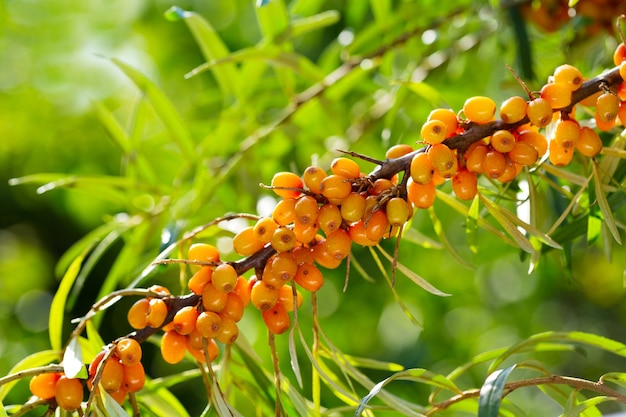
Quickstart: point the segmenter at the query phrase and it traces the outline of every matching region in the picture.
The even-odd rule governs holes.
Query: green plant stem
[[[527,379],[506,383],[503,392],[503,397],[520,388],[532,386],[551,385],[567,385],[578,390],[586,390],[591,391],[608,396],[621,403],[626,404],[626,396],[607,386],[600,382],[595,382],[579,378],[556,375],[551,376]],[[436,412],[444,410],[457,403],[466,399],[478,397],[480,394],[480,389],[471,389],[454,396],[447,400],[437,403],[431,404],[431,408],[425,415],[431,415]]]

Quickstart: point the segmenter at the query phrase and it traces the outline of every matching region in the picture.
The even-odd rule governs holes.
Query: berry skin
[[[512,181],[518,174],[518,167],[520,166],[513,162],[509,159],[507,159],[506,164],[505,170],[501,176],[496,179],[502,183],[506,183]]]
[[[446,138],[448,134],[447,127],[445,123],[439,120],[430,120],[425,123],[422,127],[420,132],[421,136],[425,142],[432,145],[437,144],[443,142]]]
[[[331,233],[336,230],[339,229],[343,221],[343,219],[339,207],[333,204],[326,204],[319,208],[318,221],[319,228],[323,230],[327,234]]]
[[[497,130],[492,136],[490,142],[492,148],[501,153],[506,153],[512,150],[515,144],[515,138],[512,133],[507,130]]]
[[[582,154],[588,157],[592,157],[598,154],[601,150],[603,146],[602,142],[598,134],[594,130],[590,128],[585,126],[580,129],[580,133],[579,138],[576,144],[576,149]]]
[[[82,403],[83,397],[83,387],[81,381],[78,379],[70,379],[65,376],[61,376],[56,383],[55,398],[58,405],[61,408],[69,411],[78,409]]]
[[[483,144],[479,144],[470,148],[465,155],[466,159],[466,163],[465,165],[467,170],[474,173],[482,173],[483,171],[482,163],[483,159],[489,148]]]
[[[488,150],[485,155],[482,163],[483,173],[490,178],[495,179],[502,175],[506,167],[506,160],[505,156],[501,153],[494,150]]]
[[[218,341],[224,344],[231,344],[235,342],[238,337],[239,331],[238,327],[235,321],[229,317],[225,316],[221,316],[222,322],[220,329],[216,338]]]
[[[133,393],[138,391],[142,389],[145,384],[145,371],[143,366],[141,362],[129,366],[125,366],[124,370],[123,387],[127,392]]]
[[[517,96],[512,97],[503,102],[500,108],[500,117],[502,121],[509,124],[516,123],[521,120],[526,116],[527,108],[528,104],[524,98]]]
[[[238,273],[232,265],[228,263],[224,263],[215,267],[212,278],[212,282],[215,288],[225,293],[232,292],[237,282],[238,277]]]
[[[365,225],[363,220],[359,220],[359,221],[352,224],[349,227],[348,233],[352,241],[357,244],[363,246],[375,246],[378,242],[373,241],[367,238],[365,231]]]
[[[552,108],[549,101],[545,99],[540,97],[532,100],[528,103],[527,110],[527,115],[531,123],[539,128],[544,127],[551,123],[552,119]]]
[[[271,240],[271,244],[274,249],[279,252],[288,251],[294,247],[296,242],[296,238],[292,229],[282,226],[275,230]]]
[[[613,59],[615,66],[619,66],[622,62],[626,60],[626,46],[624,43],[620,43],[616,48],[613,55]]]
[[[321,187],[322,195],[328,199],[330,203],[335,203],[339,204],[352,190],[352,185],[350,181],[345,177],[341,175],[333,174],[326,177],[321,183]]]
[[[415,207],[420,208],[427,208],[433,205],[435,200],[436,192],[435,185],[432,181],[426,184],[420,184],[409,179],[407,183],[407,195],[409,200]]]
[[[319,212],[319,208],[317,200],[313,196],[305,195],[298,199],[295,205],[296,222],[306,225],[312,224],[316,222]]]
[[[262,311],[266,310],[272,307],[277,302],[278,298],[278,291],[276,288],[268,286],[265,282],[261,280],[254,283],[252,287],[250,298],[252,305],[256,308]]]
[[[409,203],[403,199],[398,197],[394,197],[389,200],[386,205],[385,210],[388,222],[392,227],[397,227],[402,225],[410,218],[411,214],[411,208]]]
[[[34,376],[29,383],[29,388],[32,394],[42,399],[48,400],[55,397],[55,390],[56,384],[62,374],[60,373],[43,373]]]
[[[117,391],[122,386],[123,380],[124,367],[121,363],[116,355],[110,356],[105,364],[101,374],[101,379],[100,381],[104,389],[108,392]],[[105,351],[100,351],[90,364],[89,371],[90,379],[93,379],[98,371],[99,366],[100,367],[106,353]]]
[[[422,152],[415,155],[412,160],[410,166],[410,174],[412,179],[416,182],[421,184],[425,184],[431,181],[434,173],[435,169],[427,153]]]
[[[384,178],[379,178],[374,182],[374,186],[368,191],[372,195],[378,195],[382,193],[382,192],[391,188],[395,185],[394,184],[391,180]]]
[[[326,249],[330,255],[340,261],[344,258],[350,253],[351,247],[352,242],[347,231],[340,229],[326,236],[325,243]]]
[[[149,309],[146,318],[146,325],[151,327],[156,328],[160,327],[163,323],[166,317],[168,312],[168,308],[165,302],[162,299],[154,298],[149,300]]]
[[[316,236],[319,229],[318,223],[308,224],[303,224],[297,221],[294,224],[293,231],[297,242],[304,243],[308,243],[314,240]]]
[[[219,290],[211,283],[206,285],[206,286],[202,294],[202,304],[205,310],[210,311],[217,312],[217,313],[221,312],[225,305],[227,300],[228,294],[223,292]]]
[[[364,215],[366,206],[366,198],[362,194],[355,192],[351,192],[347,197],[343,199],[342,203],[340,208],[341,216],[346,222],[351,223],[357,221]]]
[[[626,63],[625,65],[623,61],[620,65],[619,63],[619,72],[622,79],[622,80],[626,80]]]
[[[121,363],[125,366],[132,366],[140,362],[142,356],[142,352],[140,344],[134,339],[130,338],[124,338],[116,344],[115,353],[120,360]]]
[[[302,177],[304,184],[312,193],[317,194],[321,194],[321,181],[328,175],[322,168],[315,166],[310,166],[305,169]]]
[[[291,252],[281,252],[271,257],[266,266],[270,271],[272,275],[276,277],[281,286],[285,283],[293,279],[297,269],[297,263],[295,258]],[[264,273],[264,280],[265,278],[265,271]]]
[[[198,295],[201,294],[205,287],[211,280],[213,272],[212,268],[207,266],[199,269],[189,280],[187,285],[191,291]]]
[[[466,100],[463,107],[463,113],[468,120],[475,123],[482,124],[492,121],[496,111],[496,105],[494,101],[488,97],[476,96]]]
[[[235,288],[232,293],[239,296],[242,302],[245,308],[250,302],[250,288],[247,281],[243,276],[239,276]]]
[[[398,144],[390,147],[386,152],[385,157],[388,159],[393,159],[398,158],[414,151],[413,147],[409,145],[405,144]]]
[[[427,119],[428,121],[435,120],[442,121],[446,126],[447,131],[449,136],[455,133],[458,127],[458,120],[455,112],[450,109],[439,108],[431,111]]]
[[[147,298],[143,298],[138,300],[132,305],[128,311],[127,315],[127,319],[132,328],[139,330],[144,328],[147,324],[147,317],[150,307],[150,303]]]
[[[554,74],[554,83],[559,84],[565,85],[572,91],[579,89],[583,81],[583,77],[581,72],[575,67],[571,65],[566,64],[560,66],[555,69]]]
[[[236,322],[240,321],[243,316],[244,310],[244,305],[242,299],[236,294],[232,292],[228,294],[228,298],[226,304],[220,313],[220,315],[229,317]]]
[[[459,199],[464,200],[468,200],[473,199],[477,192],[477,178],[475,174],[466,170],[459,170],[452,178],[452,188],[455,194]]]
[[[571,103],[571,99],[572,91],[568,85],[555,83],[551,83],[543,86],[540,93],[542,98],[549,102],[552,109],[560,109],[569,106]]]
[[[275,334],[281,334],[288,330],[290,326],[290,318],[287,310],[282,304],[278,303],[270,309],[266,310],[262,312],[262,317],[265,324],[268,327],[269,331]]]
[[[552,164],[556,166],[564,166],[568,165],[571,161],[574,153],[574,148],[565,148],[560,146],[556,140],[551,140],[549,146],[549,159]]]
[[[214,312],[208,311],[202,311],[198,316],[196,321],[195,326],[198,332],[202,337],[207,338],[212,338],[216,337],[220,329],[222,320],[220,315]]]
[[[343,157],[339,157],[334,159],[331,163],[330,167],[331,171],[334,175],[338,175],[348,179],[352,179],[359,178],[361,172],[358,164],[354,161],[348,158]]]
[[[507,156],[513,163],[525,166],[534,164],[538,159],[538,153],[536,149],[530,144],[525,142],[516,142],[512,150],[508,152]]]
[[[297,198],[301,193],[301,189],[303,188],[304,184],[301,178],[297,175],[293,173],[289,172],[277,172],[273,177],[271,183],[271,187],[277,187],[272,189],[276,194],[285,199],[290,198]]]
[[[182,335],[188,335],[195,329],[196,325],[196,320],[199,314],[196,307],[190,306],[185,306],[176,312],[172,322],[174,330]]]
[[[302,295],[296,288],[295,293],[295,298],[294,300],[293,287],[289,285],[285,285],[278,290],[278,302],[285,307],[287,311],[291,312],[300,307],[302,303]]]
[[[324,282],[324,278],[320,270],[316,266],[312,264],[305,263],[298,266],[297,272],[293,280],[304,289],[310,292],[314,292],[320,289]]]
[[[579,136],[580,126],[576,121],[570,120],[560,120],[556,125],[554,133],[554,139],[561,147],[566,148],[574,148],[578,140]]]
[[[264,217],[259,219],[253,227],[254,235],[258,241],[259,241],[263,244],[270,242],[272,236],[278,225],[273,218],[268,217]],[[286,201],[285,199],[281,201]]]
[[[454,162],[455,156],[447,145],[443,144],[437,144],[429,147],[428,152],[427,150],[428,157],[435,169],[441,173],[442,172],[449,170],[454,167]]]
[[[548,144],[547,140],[544,135],[540,133],[533,130],[524,130],[519,133],[518,138],[518,142],[527,143],[534,147],[538,154],[538,157],[542,157],[546,153],[548,148]]]
[[[256,238],[253,226],[249,226],[236,234],[233,238],[232,244],[235,252],[242,256],[249,256],[263,248],[264,244]]]
[[[180,362],[184,358],[187,348],[187,337],[178,333],[173,330],[171,330],[164,333],[162,338],[160,347],[162,356],[165,361],[170,364],[175,364]]]
[[[371,240],[376,242],[380,241],[383,237],[387,228],[388,224],[386,212],[382,210],[377,210],[372,212],[369,218],[365,219],[365,230],[367,238]]]
[[[215,246],[209,244],[203,243],[196,243],[191,245],[188,251],[187,255],[187,259],[194,261],[205,262],[219,262],[220,257],[219,252]]]
[[[614,94],[607,92],[602,94],[597,98],[595,108],[596,119],[600,119],[601,121],[609,123],[614,122],[618,114],[620,102],[619,98]]]
[[[294,222],[296,218],[295,205],[297,201],[296,199],[284,199],[279,202],[274,209],[272,213],[272,217],[275,222],[280,226],[284,226],[290,224]]]

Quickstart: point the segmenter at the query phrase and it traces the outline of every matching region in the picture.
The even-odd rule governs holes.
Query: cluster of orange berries
[[[100,371],[99,385],[120,404],[124,402],[128,393],[138,392],[145,385],[145,372],[141,362],[142,352],[140,345],[136,340],[129,338],[123,338],[115,344],[114,350],[107,359],[103,360],[107,352],[104,350],[99,353],[89,365],[89,377],[86,382],[89,390],[93,389],[94,378]],[[66,411],[76,410],[81,406],[83,399],[83,380],[76,378],[70,378],[61,372],[49,372],[36,375],[30,380],[29,387],[32,394],[44,400],[54,400],[57,406]]]
[[[570,164],[575,150],[588,157],[596,156],[602,148],[602,141],[594,129],[579,124],[573,117],[572,94],[583,84],[583,77],[578,69],[570,65],[562,65],[555,70],[550,83],[546,84],[537,95],[527,99],[517,96],[504,100],[499,109],[500,121],[496,122],[494,133],[474,142],[462,153],[447,146],[445,140],[462,133],[473,126],[494,122],[498,108],[491,98],[479,96],[470,98],[464,103],[461,120],[451,109],[433,109],[421,130],[421,136],[427,147],[412,158],[410,169],[411,178],[407,185],[409,199],[416,207],[425,208],[433,204],[436,185],[451,177],[452,189],[458,198],[466,200],[473,198],[477,191],[477,175],[481,174],[504,183],[514,180],[524,166],[533,165],[549,151],[548,156],[551,163],[558,166]],[[596,126],[601,130],[613,128],[622,108],[625,116],[626,111],[617,94],[607,89],[585,99],[581,104],[595,107]],[[554,127],[548,137],[539,131],[554,122]]]

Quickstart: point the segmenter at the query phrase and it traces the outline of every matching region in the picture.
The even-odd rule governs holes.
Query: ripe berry
[[[254,283],[251,290],[250,299],[253,306],[258,309],[262,311],[266,310],[270,308],[277,302],[278,298],[278,292],[276,288],[268,286],[263,280]]]
[[[128,393],[128,391],[123,387],[121,387],[121,388],[115,391],[109,392],[108,393],[118,404],[122,405],[124,402]]]
[[[176,312],[172,322],[173,326],[173,329],[182,335],[188,335],[195,329],[196,325],[196,320],[198,316],[198,311],[196,307],[190,306],[185,306]]]
[[[244,310],[244,305],[242,299],[238,295],[231,291],[228,295],[227,301],[224,307],[220,313],[220,315],[229,317],[236,322],[240,321],[243,316]]]
[[[297,269],[297,264],[296,260],[294,256],[291,252],[282,252],[273,256],[268,263],[272,273],[280,279],[284,283],[293,279]]]
[[[295,288],[295,299],[293,294],[294,288],[289,285],[285,285],[278,290],[278,303],[284,306],[287,311],[292,311],[300,307],[302,303],[302,296],[300,292]]]
[[[237,324],[234,320],[227,316],[221,316],[222,322],[220,329],[216,338],[218,341],[224,344],[231,344],[235,342],[238,337],[239,331]]]
[[[234,290],[238,277],[238,273],[232,265],[228,263],[223,263],[215,267],[212,278],[212,282],[216,289],[225,293],[228,293]]]
[[[348,158],[343,157],[339,157],[334,159],[331,163],[330,167],[333,174],[341,176],[346,178],[351,179],[359,178],[360,174],[360,168],[358,164],[353,160]]]
[[[545,99],[550,105],[552,109],[559,109],[567,107],[571,104],[571,99],[572,91],[568,85],[555,83],[551,83],[543,86],[540,93],[541,98]]]
[[[306,225],[315,223],[317,219],[319,211],[318,201],[313,197],[308,195],[304,195],[297,200],[295,207],[296,221],[302,224]]]
[[[161,299],[157,298],[149,299],[149,309],[146,318],[146,325],[151,327],[156,328],[160,327],[163,323],[166,317],[168,312],[168,308],[165,302]]]
[[[304,184],[312,193],[317,194],[321,194],[321,181],[328,175],[322,168],[315,166],[310,166],[305,169],[302,177]]]
[[[264,244],[268,243],[271,239],[271,237],[278,226],[274,219],[270,217],[261,217],[256,223],[253,228],[254,235],[258,241]],[[281,201],[287,201],[286,199]]]
[[[123,387],[127,392],[133,393],[138,391],[142,389],[145,384],[145,371],[141,361],[133,365],[125,366],[124,370]]]
[[[293,280],[299,285],[306,290],[310,292],[314,292],[320,289],[324,282],[324,278],[321,272],[314,264],[305,263],[298,266],[297,272]],[[277,300],[278,298],[278,292],[277,294]]]
[[[494,117],[496,109],[496,105],[494,101],[488,97],[476,96],[466,100],[463,107],[463,112],[465,116],[469,121],[480,124],[490,122]]]
[[[524,98],[517,96],[512,97],[503,102],[500,108],[500,117],[503,122],[510,124],[516,123],[521,120],[526,116],[527,108],[528,104]]]
[[[455,133],[458,126],[458,122],[456,113],[450,109],[439,108],[431,111],[427,119],[428,121],[435,120],[442,121],[445,125],[449,136]]]
[[[314,240],[317,234],[319,227],[317,222],[310,224],[303,224],[297,221],[294,224],[293,231],[297,242],[304,243],[308,243]]]
[[[428,157],[436,170],[441,172],[446,171],[450,169],[454,166],[454,162],[455,156],[447,145],[443,144],[437,144],[429,147],[428,152],[427,150]]]
[[[532,100],[528,103],[527,110],[527,115],[531,123],[539,128],[544,127],[551,123],[552,119],[552,108],[549,101],[545,99],[540,97]]]
[[[382,192],[391,188],[395,185],[394,184],[391,180],[384,178],[380,178],[375,181],[373,187],[368,192],[372,195],[378,195],[382,193]]]
[[[297,201],[296,199],[285,199],[278,202],[272,213],[272,217],[276,223],[280,226],[284,226],[290,224],[294,222],[296,218],[295,205]]]
[[[221,319],[220,315],[214,312],[208,311],[202,311],[198,316],[196,321],[195,326],[198,332],[202,337],[207,338],[212,338],[216,337],[218,333],[221,326]]]
[[[578,140],[576,144],[576,149],[582,154],[588,157],[592,157],[598,154],[601,150],[603,145],[601,140],[598,134],[591,128],[585,126],[580,129],[580,135]]]
[[[288,251],[294,247],[296,243],[296,238],[292,229],[282,226],[275,230],[271,240],[271,244],[274,249],[279,252]]]
[[[324,195],[331,203],[335,204],[335,203],[339,204],[352,190],[352,185],[350,181],[345,177],[341,175],[333,174],[328,176],[322,181],[321,186],[322,195]]]
[[[293,249],[292,252],[297,265],[304,263],[313,263],[314,261],[313,259],[312,248],[305,246],[298,246]]]
[[[470,172],[466,170],[459,170],[452,178],[452,188],[455,194],[459,199],[464,200],[468,200],[473,199],[477,192],[477,178],[475,173]]]
[[[512,150],[508,152],[507,156],[513,163],[525,166],[533,164],[537,162],[538,158],[538,153],[536,149],[530,144],[525,142],[516,142]]]
[[[596,120],[598,118],[604,122],[614,122],[618,114],[620,102],[619,98],[614,94],[606,92],[597,97],[595,108]]]
[[[110,356],[104,365],[101,365],[102,362],[106,353],[105,351],[101,351],[90,364],[89,371],[90,379],[94,378],[100,366],[104,366],[103,370],[102,370],[100,383],[107,392],[112,392],[120,389],[123,382],[124,367],[119,360],[119,358],[115,355]]]
[[[239,296],[245,308],[250,302],[250,288],[247,281],[243,276],[239,276],[235,288],[232,293]]]
[[[265,324],[268,327],[269,331],[275,334],[281,334],[288,330],[290,326],[290,318],[286,308],[282,304],[278,303],[270,309],[266,310],[262,312],[262,317]]]
[[[213,270],[213,268],[207,266],[199,269],[189,280],[187,284],[190,290],[196,294],[201,294],[207,284],[211,281]]]
[[[517,142],[527,143],[534,147],[538,154],[538,157],[542,157],[546,153],[548,146],[547,140],[544,135],[536,131],[532,130],[524,130],[519,133]]]
[[[129,323],[132,328],[137,330],[142,329],[147,326],[147,317],[150,307],[150,303],[147,298],[143,298],[138,300],[132,305],[128,311],[127,315],[127,319]]]
[[[490,178],[495,179],[502,175],[506,167],[506,160],[505,156],[501,153],[497,151],[493,150],[488,150],[485,155],[482,163],[483,173]]]
[[[507,130],[497,130],[492,136],[490,142],[492,148],[501,153],[506,153],[512,150],[515,144],[515,138],[511,132]]]
[[[580,128],[578,123],[573,120],[560,120],[556,125],[554,133],[554,141],[558,142],[559,146],[566,148],[574,148],[578,140],[579,136],[579,132]]]
[[[205,262],[219,262],[220,256],[219,252],[215,246],[209,244],[203,243],[196,243],[191,245],[188,251],[187,255],[187,259],[194,261]]]
[[[372,212],[369,218],[365,219],[365,230],[367,238],[371,240],[376,242],[380,241],[383,237],[387,229],[388,223],[386,213],[382,210],[377,210]]]
[[[135,339],[129,338],[124,338],[116,344],[115,353],[119,359],[121,363],[125,366],[131,366],[136,364],[140,362],[142,355],[142,350],[140,345]]]
[[[248,256],[253,254],[257,252],[263,248],[264,244],[256,238],[253,225],[245,228],[236,234],[233,238],[232,244],[234,249],[236,253],[242,256]]]
[[[411,208],[409,204],[403,199],[399,197],[394,197],[389,200],[385,206],[385,210],[388,222],[391,226],[395,227],[403,225],[411,216]]]
[[[179,362],[184,358],[187,348],[187,337],[173,330],[165,332],[161,340],[160,348],[163,359],[170,364],[175,364]]]
[[[622,79],[622,80],[626,80],[626,63],[625,65],[623,61],[619,66],[619,72]]]
[[[273,177],[271,182],[271,186],[274,187],[273,190],[276,194],[285,199],[290,198],[295,198],[299,196],[304,185],[302,179],[297,175],[293,173],[289,172],[277,172]]]
[[[63,375],[58,380],[56,383],[55,392],[55,398],[58,405],[61,408],[69,411],[78,409],[82,403],[83,397],[83,385],[79,379],[71,379]]]
[[[352,242],[347,231],[340,229],[332,233],[328,234],[325,240],[326,249],[330,254],[332,256],[339,260],[343,259],[350,253],[351,247]]]
[[[615,65],[616,66],[620,65],[625,59],[626,61],[626,46],[624,43],[620,43],[616,48],[613,55],[613,61]]]
[[[443,142],[446,138],[448,134],[447,127],[445,123],[439,120],[430,120],[425,123],[422,127],[420,133],[423,140],[427,143],[432,145],[437,144]]]
[[[384,156],[388,159],[393,159],[398,158],[414,151],[413,147],[409,145],[405,144],[399,144],[391,146],[386,152]]]
[[[574,91],[580,88],[581,84],[582,86],[583,78],[582,73],[577,68],[571,65],[565,64],[556,68],[554,72],[554,82],[558,84],[566,85],[570,91]]]
[[[56,384],[62,374],[60,373],[43,373],[34,376],[29,383],[29,388],[32,394],[42,399],[48,400],[55,397],[55,390]]]
[[[211,283],[206,285],[206,286],[202,294],[202,304],[205,310],[219,313],[224,307],[226,303],[228,294],[223,292],[219,290]]]
[[[409,179],[407,183],[407,195],[409,200],[415,207],[420,208],[427,208],[433,205],[435,200],[436,192],[435,185],[432,181],[426,184],[420,184]]]
[[[482,173],[483,171],[482,163],[483,159],[489,148],[483,144],[479,144],[469,148],[465,155],[466,159],[466,169],[471,172],[478,173]]]
[[[366,206],[366,198],[362,194],[355,192],[351,192],[347,197],[343,199],[340,207],[341,215],[344,220],[349,223],[357,221],[364,215]]]
[[[512,181],[519,173],[518,169],[522,165],[518,165],[509,159],[507,157],[505,170],[501,176],[496,179],[502,183],[506,183]]]
[[[425,184],[431,181],[434,173],[435,169],[427,153],[423,152],[415,155],[412,159],[410,166],[410,174],[412,179],[416,182],[421,184]]]
[[[339,207],[333,204],[326,204],[319,208],[318,221],[319,228],[323,230],[327,234],[332,232],[336,230],[341,226],[343,219]]]
[[[556,140],[552,140],[549,144],[549,159],[552,164],[556,166],[564,166],[568,165],[571,161],[574,153],[574,147],[565,148],[559,145]]]

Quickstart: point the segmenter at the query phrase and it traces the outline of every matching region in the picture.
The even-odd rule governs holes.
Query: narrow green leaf
[[[197,156],[191,135],[181,117],[172,103],[161,90],[157,87],[155,83],[135,68],[116,58],[110,60],[127,75],[140,90],[145,93],[150,103],[186,160],[192,162],[197,161]]]
[[[60,350],[46,350],[44,351],[40,351],[27,356],[21,360],[11,368],[7,375],[11,375],[28,369],[46,365],[52,362],[59,361],[60,357]],[[17,384],[18,380],[13,380],[15,381],[8,382],[0,386],[0,401],[4,400],[6,396],[11,390],[15,384]]]
[[[393,81],[392,84],[399,84],[405,86],[410,90],[425,100],[434,108],[445,107],[445,99],[443,95],[439,90],[432,86],[424,82],[406,81],[400,80],[398,81]]]
[[[261,30],[267,43],[273,43],[277,41],[276,38],[285,33],[289,28],[290,22],[287,10],[283,0],[273,0],[270,2],[266,2],[258,1],[255,9]],[[280,38],[284,41],[285,39]]]
[[[339,12],[335,10],[327,10],[317,14],[310,16],[291,20],[290,36],[293,38],[303,35],[312,31],[321,29],[325,27],[330,26],[338,22],[341,16]]]
[[[599,383],[612,382],[618,385],[626,388],[626,373],[622,372],[611,372],[606,374],[605,374],[600,377],[599,379]]]
[[[596,199],[600,208],[604,221],[616,242],[621,245],[621,238],[610,206],[606,198],[598,169],[598,163],[593,159],[592,164]]]
[[[83,359],[81,347],[77,338],[72,338],[67,346],[66,346],[62,362],[65,375],[70,378],[87,378],[86,370]]]
[[[500,370],[494,372],[489,375],[480,390],[479,399],[478,417],[498,417],[499,415],[500,404],[506,380],[511,372],[515,369],[516,365],[509,366],[510,367]]]
[[[478,247],[476,241],[478,229],[479,207],[479,198],[477,194],[473,199],[468,210],[468,213],[466,217],[466,223],[465,227],[466,231],[466,238],[469,249],[474,253],[478,253]]]
[[[8,417],[8,416],[2,401],[0,399],[0,417]]]
[[[404,367],[400,364],[372,359],[371,358],[359,357],[344,354],[343,357],[347,363],[349,363],[353,366],[360,368],[372,369],[388,371],[393,372],[399,372],[404,370]],[[322,355],[324,354],[322,351]]]
[[[190,417],[186,409],[180,402],[177,397],[173,395],[170,391],[164,388],[160,388],[154,391],[150,389],[149,381],[146,381],[146,387],[139,392],[137,396],[137,402],[149,409],[152,414],[158,417],[169,417],[173,416],[182,417]]]
[[[303,382],[299,364],[295,340],[295,326],[292,326],[289,333],[288,345],[289,347],[290,363],[298,384],[301,389],[303,388]]]
[[[438,289],[431,284],[416,273],[408,268],[402,264],[398,262],[396,265],[397,269],[419,286],[430,293],[435,295],[442,296],[450,296],[450,294],[444,292]],[[379,244],[375,247],[377,247],[381,253],[387,260],[391,262],[393,261],[393,257],[386,252]]]
[[[479,194],[482,203],[496,220],[513,239],[522,250],[529,253],[533,253],[534,249],[530,242],[502,212],[500,207],[495,204],[481,194]]]
[[[130,417],[124,408],[122,408],[114,398],[105,390],[101,386],[99,391],[101,396],[104,409],[105,412],[108,417]]]
[[[93,351],[98,352],[105,346],[105,342],[100,335],[93,322],[90,319],[86,324],[86,329],[87,339]],[[89,357],[85,359],[90,359]]]
[[[130,153],[132,149],[130,142],[129,137],[110,111],[101,103],[96,101],[94,104],[95,112],[100,122],[104,127],[115,144],[121,149],[124,154]]]
[[[462,257],[451,244],[448,239],[446,234],[442,223],[438,217],[434,208],[431,206],[428,210],[435,232],[439,238],[440,241],[450,254],[462,265],[470,269],[475,269],[475,267],[473,266]]]
[[[377,23],[381,26],[386,27],[387,23],[388,24],[391,12],[391,0],[370,0],[370,6]]]
[[[65,311],[66,301],[74,282],[80,271],[82,263],[88,252],[87,250],[74,259],[67,270],[51,303],[49,318],[49,336],[52,349],[57,351],[61,351],[63,347],[63,330]]]
[[[589,399],[583,401],[565,410],[563,417],[599,417],[604,414],[595,406],[607,402],[616,401],[615,398],[603,396],[596,396]]]
[[[411,227],[404,227],[402,235],[402,242],[409,242],[428,249],[437,249],[439,250],[444,248],[442,244],[438,241],[427,236],[415,228]]]

